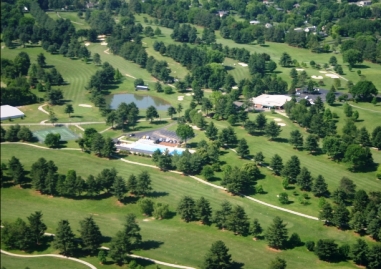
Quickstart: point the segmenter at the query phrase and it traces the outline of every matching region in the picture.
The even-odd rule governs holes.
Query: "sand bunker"
[[[240,88],[237,86],[233,86],[232,89],[234,90],[238,90]]]
[[[298,68],[296,68],[296,71],[304,71],[304,69]]]
[[[332,78],[341,78],[337,75],[333,74],[326,74],[325,76]]]
[[[88,46],[91,44],[88,42],[83,45]]]
[[[274,121],[282,121],[282,119],[278,118],[274,118]]]
[[[109,54],[110,54],[109,51],[109,49],[108,49],[104,51],[104,53]]]
[[[314,75],[310,77],[313,79],[323,79],[323,77],[321,76],[316,76]]]
[[[187,93],[184,95],[188,96],[191,96],[191,93]]]
[[[108,45],[108,43],[107,42],[103,42],[99,45]]]
[[[91,105],[83,104],[79,104],[79,106],[84,107],[91,108],[92,106]]]
[[[319,73],[327,74],[326,73],[328,72],[326,71],[319,71]]]
[[[184,96],[178,96],[178,101],[183,101],[184,100]]]
[[[282,126],[286,126],[286,124],[284,123],[277,123],[277,125]]]
[[[125,74],[126,76],[131,78],[135,79],[137,78],[133,76],[128,74]]]
[[[244,67],[247,67],[249,65],[245,63],[240,63],[242,62],[238,63],[240,65]]]

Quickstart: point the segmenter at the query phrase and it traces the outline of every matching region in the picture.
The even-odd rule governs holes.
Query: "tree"
[[[295,181],[296,179],[296,178],[300,172],[300,162],[298,157],[296,156],[291,156],[290,160],[288,161],[282,171],[282,175],[290,180],[291,183]]]
[[[260,113],[256,118],[255,122],[256,124],[256,128],[260,131],[264,130],[266,126],[267,122],[267,120],[263,113]]]
[[[133,174],[131,174],[128,179],[127,184],[127,189],[131,192],[129,193],[135,194],[137,191],[137,186],[138,182],[136,176]]]
[[[215,126],[213,122],[213,121],[211,122],[210,123],[205,130],[205,133],[206,137],[213,141],[217,139],[218,137],[218,130]]]
[[[341,229],[348,226],[348,223],[350,219],[350,214],[348,210],[343,203],[341,203],[333,209],[333,217],[332,221],[334,225],[340,229]]]
[[[212,244],[211,248],[204,258],[204,260],[202,268],[205,269],[231,269],[233,265],[232,263],[231,256],[228,252],[229,252],[229,250],[224,243],[225,242],[219,241],[217,241]]]
[[[139,203],[140,209],[143,214],[147,216],[151,216],[154,210],[154,202],[150,199],[145,198],[139,201]]]
[[[348,63],[350,67],[354,67],[355,64],[363,62],[363,60],[362,53],[359,51],[355,49],[349,49],[344,52],[343,53],[343,61],[344,63]]]
[[[349,224],[351,229],[353,229],[355,232],[360,234],[363,233],[363,232],[366,227],[367,223],[366,224],[366,219],[363,212],[356,211],[358,212],[355,212],[351,218],[351,219]]]
[[[375,86],[372,81],[362,80],[361,80],[355,84],[349,91],[353,96],[355,99],[364,101],[369,100],[370,100],[375,96],[378,94],[378,90]]]
[[[111,193],[119,200],[117,201],[122,201],[123,197],[124,199],[125,194],[127,191],[126,184],[124,180],[121,176],[117,176],[112,186],[112,189]]]
[[[331,239],[319,239],[314,249],[315,254],[319,257],[320,260],[328,261],[332,261],[333,259],[337,258],[338,252],[338,245]]]
[[[176,109],[174,107],[170,106],[168,109],[167,113],[171,118],[172,119],[174,114],[176,114]]]
[[[213,166],[207,165],[205,166],[204,166],[201,172],[201,176],[202,175],[204,176],[206,180],[208,180],[212,179],[214,175],[214,171],[212,167]]]
[[[82,242],[82,249],[89,252],[94,255],[98,249],[101,245],[102,241],[102,235],[98,226],[95,222],[91,215],[90,217],[86,217],[84,220],[80,221],[80,229],[79,231],[81,236]]]
[[[143,171],[138,175],[136,189],[136,194],[141,195],[146,195],[151,189],[152,191],[151,182],[151,181],[149,173],[147,171]]]
[[[40,244],[40,239],[44,234],[47,229],[47,226],[42,222],[42,218],[43,214],[42,215],[41,211],[35,211],[37,212],[31,214],[28,218],[29,224],[29,228],[31,233],[31,237],[32,237],[34,242],[38,245]]]
[[[231,127],[227,127],[229,128],[224,128],[219,135],[219,142],[225,147],[227,147],[235,145],[237,140],[236,134],[233,128]]]
[[[58,121],[58,117],[57,119],[56,115],[53,110],[49,110],[49,120],[53,125],[54,127],[54,124]]]
[[[114,143],[114,142],[110,137],[106,137],[108,138],[104,139],[104,143],[102,148],[101,150],[101,154],[102,156],[110,159],[113,155],[116,149]]]
[[[368,252],[368,266],[366,266],[370,269],[376,269],[381,267],[381,248],[380,244],[376,244],[371,247]]]
[[[290,137],[289,141],[292,146],[297,149],[303,147],[303,137],[299,130],[298,130],[291,131],[290,136]]]
[[[201,198],[197,201],[196,202],[195,211],[196,209],[196,218],[200,220],[202,224],[209,224],[211,220],[212,212],[209,201],[203,197],[199,197]]]
[[[365,127],[362,127],[359,131],[357,138],[359,144],[366,147],[371,146],[370,138],[370,134],[369,133]]]
[[[99,54],[98,53],[94,53],[93,58],[93,63],[96,65],[101,65],[101,59]]]
[[[24,169],[20,161],[16,157],[12,156],[13,157],[9,160],[8,165],[9,174],[15,185],[20,184],[20,185],[23,183],[24,179]]]
[[[324,177],[322,175],[318,175],[318,176],[315,180],[312,189],[312,191],[316,197],[327,196],[328,192],[328,186],[326,182],[325,181]]]
[[[329,203],[325,203],[322,208],[320,212],[319,213],[319,219],[324,221],[325,224],[331,223],[333,219],[333,214],[331,205]]]
[[[268,242],[269,247],[277,249],[281,249],[285,247],[288,239],[288,233],[286,228],[287,224],[284,224],[282,219],[278,217],[273,218],[273,222],[269,227],[266,232],[266,238]]]
[[[188,196],[184,196],[180,201],[177,208],[177,211],[181,217],[185,222],[189,222],[194,220],[196,217],[196,208],[195,203],[192,197]]]
[[[183,109],[183,105],[182,107],[181,103],[179,103],[176,109],[177,113],[180,114],[181,114],[181,113]]]
[[[269,269],[285,269],[287,265],[286,261],[285,260],[278,257],[275,258],[275,259],[270,262]]]
[[[158,203],[154,206],[153,217],[154,215],[155,219],[160,219],[158,220],[164,219],[168,217],[170,212],[169,209],[169,205],[167,204]]]
[[[309,135],[308,135],[305,141],[304,147],[311,153],[318,151],[319,147],[318,140],[318,136],[311,134]]]
[[[281,204],[289,204],[289,201],[288,194],[284,192],[282,194],[281,192],[278,196],[278,198]],[[283,184],[285,189],[286,189],[286,185],[288,186],[288,184],[284,184]]]
[[[240,156],[241,159],[244,158],[248,157],[250,153],[248,144],[247,143],[246,139],[242,138],[238,143],[237,151],[237,155]]]
[[[68,256],[72,256],[77,248],[77,244],[75,238],[75,236],[71,229],[69,222],[66,220],[61,220],[58,224],[57,231],[56,229],[55,237],[53,242],[53,246],[60,251],[63,255]]]
[[[351,144],[351,146],[350,144],[345,152],[344,159],[344,160],[352,165],[352,169],[356,171],[358,170],[362,170],[369,166],[373,164],[373,159],[372,154],[369,149],[369,148],[365,147],[365,148],[360,146],[360,145],[355,144]]]
[[[283,167],[283,162],[281,157],[277,154],[275,154],[272,158],[270,163],[270,167],[271,167],[275,175],[280,175],[281,172],[284,166]]]
[[[282,131],[280,126],[274,121],[272,121],[266,126],[265,131],[265,135],[271,140],[275,139],[274,138],[278,137],[281,132]]]
[[[327,93],[326,98],[326,102],[331,106],[333,105],[336,100],[336,96],[334,91],[331,90]]]
[[[3,222],[4,227],[1,230],[1,238],[2,244],[4,244],[7,248],[23,250],[29,250],[35,243],[34,239],[28,226],[22,219],[19,218],[18,217],[14,223]]]
[[[262,234],[263,230],[258,220],[258,219],[255,218],[253,221],[252,226],[250,228],[250,234],[254,236],[254,239],[256,239]]]
[[[227,222],[227,229],[234,232],[234,233],[239,235],[246,236],[249,232],[250,228],[250,224],[247,216],[245,211],[243,207],[236,205],[233,209],[228,217]]]
[[[98,258],[101,264],[104,264],[106,262],[107,258],[107,252],[103,250],[100,250],[98,253]]]
[[[147,108],[146,113],[146,120],[150,120],[150,123],[152,123],[152,120],[155,118],[159,118],[159,115],[155,107],[153,106],[151,106]]]
[[[176,135],[186,143],[187,140],[194,137],[195,135],[193,129],[189,125],[185,124],[179,124],[176,130]]]
[[[134,80],[134,85],[136,89],[136,86],[140,86],[138,85],[143,86],[144,85],[144,81],[140,78],[138,78]]]
[[[306,167],[303,167],[301,170],[300,174],[298,175],[296,179],[297,183],[300,187],[302,191],[310,191],[312,187],[312,177],[310,173]]]
[[[351,256],[354,262],[359,265],[367,265],[368,258],[367,256],[369,249],[367,243],[362,239],[357,239],[355,244],[352,245],[351,250]]]
[[[24,126],[22,126],[18,132],[17,134],[17,138],[21,140],[22,141],[28,141],[28,142],[32,141],[33,137],[33,134],[28,127]]]
[[[38,66],[43,67],[46,65],[46,61],[45,63],[46,58],[43,53],[41,53],[37,55],[37,62]]]
[[[285,52],[283,53],[282,53],[279,63],[282,67],[287,67],[291,64],[292,60],[289,54]]]
[[[232,211],[232,205],[227,201],[223,201],[221,205],[221,209],[216,211],[214,216],[213,221],[219,229],[226,229],[228,224],[228,218],[230,215]]]
[[[92,138],[91,145],[91,151],[95,152],[95,154],[101,157],[102,155],[102,151],[105,141],[103,137],[100,133],[95,133]]]
[[[69,114],[69,117],[71,117],[70,114],[72,113],[74,113],[74,109],[72,105],[73,104],[67,104],[65,108],[64,113],[65,113]]]

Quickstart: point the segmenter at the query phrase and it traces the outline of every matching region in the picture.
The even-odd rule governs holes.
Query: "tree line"
[[[8,164],[2,163],[1,168],[2,187],[6,184],[22,185],[29,184],[37,191],[43,194],[55,196],[59,196],[71,198],[76,197],[86,197],[92,199],[97,198],[108,197],[112,195],[116,197],[119,201],[123,201],[127,192],[132,195],[143,196],[149,194],[152,189],[151,184],[151,179],[150,175],[146,170],[137,175],[131,174],[127,180],[118,174],[117,170],[113,168],[109,169],[103,169],[98,175],[94,176],[90,174],[85,181],[75,170],[69,170],[65,175],[57,173],[58,168],[52,160],[48,161],[44,158],[39,158],[36,162],[32,164],[28,179],[26,176],[26,172],[19,159],[13,156],[8,162]]]

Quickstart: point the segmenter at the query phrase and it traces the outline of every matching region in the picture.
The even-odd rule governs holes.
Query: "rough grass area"
[[[108,237],[114,236],[115,232],[122,227],[124,216],[131,212],[137,214],[145,248],[134,253],[160,260],[175,263],[199,267],[203,257],[212,243],[217,240],[223,240],[230,249],[234,260],[244,263],[244,268],[264,268],[276,255],[285,258],[290,268],[305,268],[305,264],[309,264],[309,268],[356,268],[348,262],[332,264],[319,261],[315,255],[309,252],[303,247],[277,252],[268,249],[265,241],[254,241],[249,237],[234,236],[231,232],[218,231],[215,227],[204,226],[196,222],[185,224],[177,215],[168,220],[158,221],[154,220],[142,221],[147,218],[141,214],[134,198],[127,198],[127,205],[119,205],[114,197],[101,200],[54,198],[43,196],[30,189],[22,189],[16,187],[2,189],[1,206],[1,220],[13,220],[18,217],[25,217],[35,210],[42,210],[44,214],[44,219],[48,227],[48,232],[54,232],[59,219],[69,219],[73,230],[77,233],[79,226],[79,220],[91,214],[99,225],[104,235]],[[260,205],[243,198],[231,196],[225,192],[203,185],[188,177],[169,173],[158,172],[158,170],[128,164],[118,160],[107,160],[94,157],[84,153],[67,151],[56,152],[18,145],[2,145],[1,160],[7,160],[13,155],[20,159],[26,169],[30,169],[32,163],[36,161],[39,156],[43,156],[48,160],[52,160],[58,165],[60,173],[65,173],[69,169],[75,169],[79,175],[85,178],[91,173],[96,175],[104,168],[115,167],[123,177],[127,178],[132,173],[138,173],[143,170],[148,170],[151,175],[154,192],[152,199],[158,202],[169,203],[171,211],[174,211],[180,198],[185,195],[190,195],[197,199],[202,196],[210,200],[212,206],[215,210],[224,199],[244,207],[250,219],[258,218],[263,227],[267,227],[275,216],[279,216],[285,220],[290,233],[297,232],[301,237],[303,241],[325,238],[335,239],[339,243],[352,243],[356,238],[351,231],[339,231],[335,228],[326,228],[318,221],[311,220]]]

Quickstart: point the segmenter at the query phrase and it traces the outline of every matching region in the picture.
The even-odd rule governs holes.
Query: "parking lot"
[[[172,143],[176,143],[180,141],[180,139],[176,134],[175,132],[166,130],[167,129],[158,129],[160,130],[146,131],[136,133],[132,133],[126,134],[126,136],[130,136],[132,135],[138,139],[142,139],[143,138],[147,139],[147,137],[151,140],[155,140],[153,141],[159,140],[159,142],[167,142],[172,141]]]

